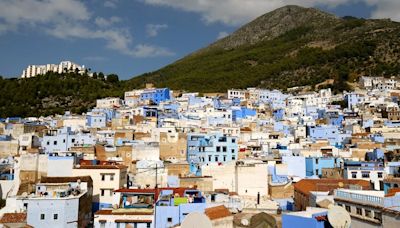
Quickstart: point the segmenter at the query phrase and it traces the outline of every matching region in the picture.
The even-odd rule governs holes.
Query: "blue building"
[[[232,119],[233,121],[237,121],[239,119],[243,119],[243,118],[256,116],[256,111],[252,109],[249,109],[245,107],[241,107],[239,108],[232,108]]]
[[[193,189],[187,189],[183,190],[183,194],[181,196],[182,189],[179,188],[175,189],[169,189],[161,190],[158,200],[156,204],[155,213],[155,222],[157,227],[172,227],[178,225],[182,223],[186,215],[192,212],[197,212],[204,213],[206,206],[206,201],[199,190]]]
[[[107,118],[106,114],[102,113],[88,113],[86,117],[87,125],[90,128],[101,128],[106,127],[107,119]]]
[[[200,165],[215,162],[220,162],[222,163],[236,160],[238,156],[238,141],[237,137],[223,135],[222,133],[215,133],[213,134],[188,134],[187,143],[187,161],[193,166],[192,172],[197,172]]]
[[[349,93],[345,95],[345,100],[348,106],[348,109],[351,109],[358,104],[364,100],[364,97],[362,95],[352,92],[354,93]]]
[[[304,227],[311,228],[316,228],[333,227],[329,223],[327,218],[327,214],[328,210],[327,209],[319,208],[307,208],[307,210],[305,211],[293,212],[285,214],[282,215],[282,228]]]
[[[151,101],[157,104],[164,101],[170,100],[170,92],[169,88],[152,88],[150,89],[146,89],[141,93],[140,98],[141,101]]]
[[[305,157],[306,165],[306,176],[321,176],[322,174],[322,169],[327,168],[340,168],[343,161],[342,158],[330,157],[307,157],[306,159]]]
[[[324,125],[322,126],[308,126],[307,130],[307,134],[313,141],[318,140],[324,139],[329,141],[330,145],[339,147],[349,142],[350,137],[351,139],[351,134],[345,133],[344,133],[340,130],[338,126],[334,125]]]

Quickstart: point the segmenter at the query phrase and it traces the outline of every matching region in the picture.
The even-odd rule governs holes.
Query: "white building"
[[[78,73],[82,75],[86,72],[86,69],[84,65],[79,65],[70,61],[63,61],[59,63],[61,64],[56,64],[36,65],[29,65],[23,72],[21,76],[21,78],[29,78],[34,77],[38,75],[42,75],[47,73],[48,72],[65,73],[70,72],[74,72],[78,71]]]
[[[85,176],[81,177],[56,177],[54,178],[42,177],[41,183],[37,183],[35,193],[12,197],[7,198],[6,207],[2,209],[2,211],[17,212],[26,212],[27,216],[27,225],[34,227],[63,227],[67,228],[84,227],[88,226],[92,218],[91,212],[92,190],[92,182],[89,176]]]
[[[248,92],[246,91],[248,90],[233,89],[232,90],[228,90],[228,99],[239,98],[241,100],[246,100]]]
[[[93,181],[93,205],[94,209],[108,208],[112,206],[113,194],[113,190],[118,189],[124,187],[127,183],[127,166],[119,165],[107,165],[94,164],[92,165],[80,165],[75,167],[72,171],[72,176],[90,176]]]
[[[96,107],[99,108],[113,108],[120,107],[122,103],[121,99],[117,97],[108,97],[110,98],[97,99],[96,102]]]

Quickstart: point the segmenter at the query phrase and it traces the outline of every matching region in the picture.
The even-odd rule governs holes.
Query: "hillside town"
[[[199,224],[204,223],[204,227],[226,228],[231,227],[350,227],[354,228],[385,227],[398,227],[400,219],[400,81],[393,78],[363,76],[354,91],[334,94],[329,87],[314,92],[266,90],[258,88],[232,89],[222,93],[201,94],[193,92],[173,91],[168,88],[156,88],[148,83],[145,88],[125,92],[124,98],[112,97],[98,99],[95,107],[86,113],[74,114],[66,110],[65,114],[36,118],[9,117],[0,120],[1,194],[0,224],[4,227],[46,227],[147,228],[186,227],[190,217],[197,216]],[[27,71],[25,78],[34,76]]]

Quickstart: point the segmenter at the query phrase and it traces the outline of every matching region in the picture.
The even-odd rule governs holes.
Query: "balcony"
[[[361,194],[356,192],[363,192],[362,190],[355,192],[357,191],[352,191],[336,189],[334,195],[335,199],[341,199],[350,201],[363,204],[367,203],[372,205],[384,207],[384,195],[380,196],[379,196],[375,194],[371,192],[373,191],[365,191],[365,194]],[[376,192],[374,193],[378,193],[380,192]],[[367,194],[370,193],[372,194]]]

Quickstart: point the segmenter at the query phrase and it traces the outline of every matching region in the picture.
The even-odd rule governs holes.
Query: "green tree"
[[[119,82],[119,78],[118,75],[114,74],[109,74],[107,77],[107,82],[112,83],[117,83]]]

